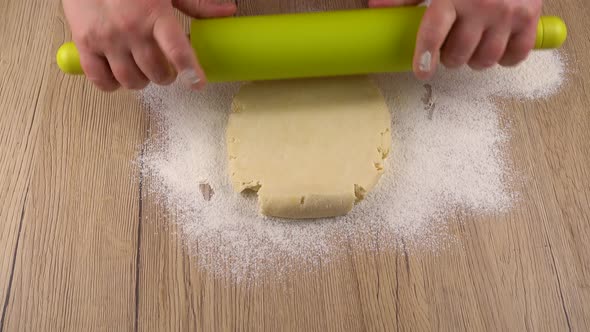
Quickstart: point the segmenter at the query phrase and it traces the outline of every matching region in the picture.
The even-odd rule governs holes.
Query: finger
[[[126,89],[139,90],[144,88],[149,82],[146,76],[141,71],[135,62],[131,54],[129,53],[116,53],[107,55],[107,58],[114,76],[121,85]]]
[[[369,0],[367,5],[371,8],[393,7],[405,6],[416,5],[421,3],[424,1],[418,0]]]
[[[530,52],[533,48],[535,44],[536,34],[536,26],[532,26],[519,33],[517,33],[511,36],[507,44],[506,49],[503,56],[499,62],[502,66],[514,66],[526,59]]]
[[[439,60],[440,50],[457,17],[453,4],[448,0],[439,0],[433,1],[426,11],[422,19],[417,38],[413,67],[416,75],[419,79],[429,79],[435,71]]]
[[[441,60],[444,65],[450,68],[455,68],[466,64],[472,56],[478,45],[483,34],[483,29],[482,24],[474,20],[460,19],[455,22],[443,46],[441,52]]]
[[[117,90],[120,86],[119,84],[113,75],[106,59],[103,57],[96,54],[80,50],[80,57],[81,65],[85,74],[86,78],[101,90],[109,92]]]
[[[174,7],[178,9],[186,14],[195,18],[221,17],[230,16],[235,14],[237,10],[237,6],[232,2],[220,3],[216,3],[212,1],[182,0],[174,0],[173,3]]]
[[[149,80],[161,85],[167,85],[173,82],[176,77],[175,72],[154,40],[150,40],[134,46],[132,51],[133,57],[139,68]]]
[[[195,53],[186,37],[184,32],[171,10],[167,13],[165,13],[156,20],[154,27],[154,37],[163,53],[179,75],[179,78],[183,84],[190,88],[199,89],[205,86],[206,78],[204,73],[197,61]]]
[[[478,47],[469,62],[469,66],[474,69],[478,70],[492,67],[493,66],[498,63],[504,54],[510,35],[509,30],[505,29],[499,30],[486,30]]]

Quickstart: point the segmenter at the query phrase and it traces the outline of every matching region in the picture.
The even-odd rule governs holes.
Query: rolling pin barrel
[[[401,7],[399,8],[373,9],[241,17],[198,20],[191,20],[191,43],[210,82],[261,80],[362,74],[386,72],[403,72],[412,70],[412,61],[418,29],[426,7]],[[567,36],[566,24],[559,18],[552,16],[542,16],[538,24],[535,49],[547,49],[560,48]],[[83,74],[76,46],[71,42],[63,45],[57,52],[57,63],[63,72],[69,74]]]

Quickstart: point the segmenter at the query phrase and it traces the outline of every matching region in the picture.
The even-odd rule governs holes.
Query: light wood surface
[[[506,105],[513,135],[511,155],[516,165],[529,178],[522,195],[522,203],[505,217],[482,219],[467,215],[457,215],[450,229],[459,241],[437,255],[425,253],[349,251],[344,259],[323,266],[318,272],[294,274],[279,283],[268,275],[255,285],[214,278],[195,263],[174,235],[174,226],[164,226],[166,215],[142,189],[148,179],[141,179],[133,161],[152,123],[132,93],[101,94],[82,78],[66,77],[59,72],[53,59],[56,48],[71,37],[58,0],[1,0],[0,5],[0,217],[0,331],[34,331],[151,330],[155,331],[286,330],[319,331],[395,330],[590,331],[590,103],[590,43],[588,22],[590,9],[585,0],[546,1],[545,12],[562,16],[568,22],[570,37],[564,49],[568,57],[569,79],[560,93],[548,100]],[[364,0],[240,0],[240,15],[360,7]]]

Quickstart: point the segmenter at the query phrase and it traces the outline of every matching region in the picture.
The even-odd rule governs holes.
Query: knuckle
[[[88,35],[84,34],[82,35],[73,39],[76,40],[76,44],[78,44],[78,48],[81,49],[85,49],[89,50],[93,49],[93,44],[90,37]]]
[[[517,56],[526,56],[531,51],[534,46],[534,39],[532,38],[528,38],[526,39],[522,39],[517,42],[511,44],[509,52]]]
[[[516,57],[521,57],[526,56],[527,53],[528,55],[529,49],[524,43],[520,43],[516,45],[515,45],[511,51],[511,55],[512,54]]]
[[[151,76],[153,77],[153,81],[158,84],[163,85],[167,85],[169,84],[171,75],[166,71],[159,68],[158,69],[154,69],[154,70]]]
[[[484,52],[485,56],[486,54],[486,59],[488,59],[488,62],[497,62],[502,56],[504,52],[505,48],[504,44],[499,40],[495,40],[491,42],[490,43],[490,44]]]
[[[469,64],[472,68],[476,67],[482,69],[486,69],[492,67],[498,63],[502,57],[505,50],[505,46],[500,39],[491,40],[478,51],[470,61]]]
[[[135,90],[141,90],[147,86],[149,82],[150,81],[144,80],[138,80],[129,85],[128,89]]]
[[[467,61],[467,57],[465,54],[459,53],[455,51],[450,51],[446,52],[443,52],[443,54],[442,58],[444,64],[448,67],[457,67],[462,65],[466,63]]]
[[[161,62],[159,57],[156,57],[151,54],[147,54],[142,62],[144,64],[139,68],[142,68],[144,75],[148,77],[152,81],[158,84],[163,84],[169,80],[171,75],[167,67]]]
[[[119,69],[114,73],[117,80],[123,87],[128,88],[132,85],[132,79],[131,75],[129,71],[125,69]]]
[[[119,87],[119,85],[111,82],[94,82],[94,85],[99,89],[102,91],[107,92],[111,92],[116,91]]]
[[[135,85],[132,81],[128,80],[119,80],[119,82],[125,89],[130,90],[134,90]]]
[[[95,48],[95,45],[96,41],[94,38],[95,34],[93,30],[91,29],[85,29],[87,30],[82,30],[78,32],[73,32],[73,38],[78,46],[78,47],[82,49],[91,50]]]
[[[497,62],[497,60],[493,60],[486,57],[475,57],[471,59],[470,59],[468,63],[469,67],[476,70],[481,70],[490,68],[494,66]]]
[[[479,35],[467,29],[461,29],[463,30],[451,34],[443,47],[442,58],[444,64],[450,67],[458,67],[468,62],[470,56],[476,48],[478,43]]]
[[[512,18],[514,14],[515,10],[515,6],[509,1],[504,1],[501,6],[497,9],[500,20],[504,22],[509,22]]]
[[[118,85],[114,80],[103,77],[97,76],[91,76],[87,79],[91,82],[98,88],[103,91],[107,91],[108,92],[116,90],[118,87]]]
[[[509,49],[504,55],[500,63],[505,66],[514,66],[525,60],[529,55],[531,51],[532,47],[527,47],[522,44],[511,44]]]
[[[493,67],[497,62],[497,60],[488,58],[485,58],[481,59],[477,59],[470,63],[470,67],[472,68],[485,69]]]
[[[448,38],[453,40],[453,46],[460,48],[464,48],[470,45],[476,44],[482,34],[475,32],[475,30],[465,25],[463,25],[458,30],[452,31]]]
[[[440,48],[444,42],[447,36],[437,25],[429,24],[425,24],[421,29],[420,33],[421,37],[421,42],[425,49],[432,50]]]
[[[166,86],[171,84],[175,81],[177,76],[175,71],[170,69],[168,70],[163,70],[163,73],[160,80],[157,83],[156,81],[157,84]]]
[[[424,17],[424,21],[421,27],[422,30],[426,30],[430,33],[440,33],[441,27],[446,26],[450,26],[453,21],[454,23],[456,16],[456,12],[449,10],[436,11],[428,9]]]
[[[434,38],[431,36],[427,36],[422,39],[422,45],[425,50],[431,50],[429,51],[436,50],[439,46],[439,44],[441,44],[438,39]]]
[[[503,58],[500,62],[500,65],[504,67],[513,67],[518,65],[518,64],[522,61],[514,58],[506,57],[507,58]]]
[[[449,32],[449,30],[456,18],[456,13],[453,11],[442,11],[436,12],[431,10],[427,10],[420,28],[419,35],[419,42],[423,48],[430,50],[437,50],[442,46]]]
[[[117,74],[117,78],[120,84],[125,88],[131,90],[138,90],[144,88],[149,82],[144,78],[134,74],[129,70],[122,70]]]
[[[475,4],[476,8],[480,10],[485,10],[485,11],[494,9],[498,8],[498,4],[501,3],[500,1],[496,0],[478,0]]]
[[[142,81],[138,89],[141,89],[139,90],[143,89],[149,85],[149,81],[147,80],[142,80]]]
[[[111,25],[105,25],[101,27],[93,30],[92,34],[89,37],[93,39],[89,42],[94,42],[105,43],[106,45],[110,45],[115,39],[117,35],[116,29]]]
[[[139,90],[140,90],[146,87],[150,82],[150,80],[142,74],[141,73],[139,78],[138,76],[134,82],[133,81],[133,85],[132,89]]]
[[[485,69],[484,68],[479,62],[479,60],[475,59],[473,59],[469,61],[468,66],[472,69],[477,71]]]
[[[535,22],[536,16],[536,11],[529,7],[521,6],[513,9],[513,14],[514,20],[519,23],[517,24],[524,25],[529,25]]]
[[[176,64],[180,64],[181,66],[188,65],[189,62],[190,64],[190,57],[188,53],[184,47],[180,45],[175,45],[170,47],[167,51],[167,56],[172,63]]]
[[[514,64],[517,64],[521,62],[527,58],[530,52],[528,51],[520,50],[522,51],[514,52],[510,55],[511,62]]]
[[[442,26],[444,25],[448,22],[452,22],[455,20],[456,16],[455,12],[451,11],[442,11],[436,15],[432,16],[430,28],[433,30],[439,30],[441,25]]]
[[[142,29],[143,21],[140,16],[141,15],[133,14],[131,15],[123,15],[119,16],[118,23],[118,29],[125,33],[131,33],[133,34],[140,33]]]
[[[95,85],[100,86],[98,87],[102,86],[106,83],[105,80],[91,72],[87,74],[87,79]]]
[[[170,75],[167,79],[157,84],[159,84],[165,86],[167,86],[173,83],[176,79],[176,75]]]
[[[103,82],[108,81],[108,76],[105,72],[102,67],[91,61],[85,56],[81,59],[81,64],[83,69],[85,73],[86,78],[90,81],[97,84]]]

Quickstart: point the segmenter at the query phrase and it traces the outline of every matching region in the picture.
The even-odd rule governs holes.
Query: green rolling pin
[[[311,77],[411,71],[417,32],[426,7],[400,7],[398,8],[346,10],[340,11],[208,19],[191,21],[190,36],[191,43],[210,82],[264,80]],[[548,49],[559,48],[567,38],[567,27],[560,18],[552,16],[542,16],[538,24],[535,49]],[[83,74],[76,46],[70,42],[61,46],[57,53],[57,63],[63,72],[69,74]]]

